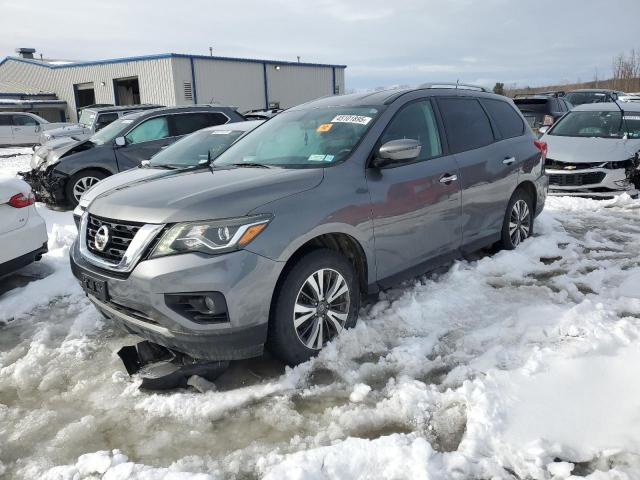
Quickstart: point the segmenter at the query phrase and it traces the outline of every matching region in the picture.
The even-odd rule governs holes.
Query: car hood
[[[640,148],[640,140],[630,140],[603,138],[566,137],[550,135],[544,135],[540,140],[546,142],[548,147],[548,152],[547,157],[554,160],[571,163],[590,163],[625,160],[633,156]]]
[[[88,206],[96,197],[117,187],[132,186],[149,178],[162,177],[176,174],[176,171],[156,168],[134,168],[117,174],[107,177],[96,184],[83,194],[80,203],[84,207]]]
[[[187,171],[176,171],[169,175],[153,176],[139,182],[130,182],[99,195],[93,200],[88,209],[91,214],[107,218],[133,222],[156,223],[156,224],[238,217],[246,215],[256,208],[281,198],[314,188],[323,180],[323,168],[313,169],[255,168],[232,168],[202,169]]]
[[[50,166],[56,164],[62,156],[73,150],[80,151],[95,147],[94,144],[85,140],[78,141],[68,137],[62,137],[50,141],[36,149],[31,160],[31,168],[45,170]]]

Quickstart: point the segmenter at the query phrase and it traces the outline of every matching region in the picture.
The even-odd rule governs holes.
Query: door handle
[[[507,157],[503,160],[503,164],[507,165],[511,165],[512,164],[516,161],[515,157]]]
[[[440,179],[439,182],[443,184],[447,184],[447,185],[455,181],[457,181],[458,178],[457,175],[444,174]]]

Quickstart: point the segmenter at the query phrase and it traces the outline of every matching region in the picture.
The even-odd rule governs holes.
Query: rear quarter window
[[[452,153],[457,153],[482,147],[493,143],[494,137],[490,122],[484,110],[477,99],[473,98],[441,98],[437,100],[442,115],[449,144]]]
[[[224,124],[228,122],[229,118],[225,115],[219,112],[196,112],[194,113],[177,114],[172,116],[172,118],[174,125],[174,135],[179,136],[189,134],[201,129],[212,126]]]
[[[521,117],[509,103],[497,100],[483,99],[482,102],[493,120],[501,135],[504,139],[516,137],[522,135],[525,130],[525,126]]]

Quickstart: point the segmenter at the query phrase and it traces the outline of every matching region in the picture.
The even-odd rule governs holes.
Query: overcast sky
[[[106,0],[100,1],[0,0],[0,58],[14,53],[15,47],[32,47],[50,58],[89,60],[170,52],[208,55],[210,46],[214,46],[214,55],[290,60],[295,61],[298,54],[306,62],[346,64],[347,89],[359,89],[398,84],[417,84],[429,81],[465,81],[493,86],[496,81],[523,86],[592,79],[597,69],[600,78],[609,76],[613,57],[634,47],[640,48],[640,0],[383,0],[254,0],[228,0],[223,2],[207,0]]]

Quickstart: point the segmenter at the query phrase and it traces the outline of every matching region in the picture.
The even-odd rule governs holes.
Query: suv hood
[[[89,206],[88,211],[92,214],[106,218],[125,221],[161,224],[188,221],[219,219],[243,216],[261,206],[281,198],[313,188],[321,182],[324,174],[322,168],[312,169],[256,168],[242,167],[173,172],[169,175],[154,176],[140,182],[131,182],[98,195]]]
[[[176,171],[150,167],[148,168],[134,168],[108,177],[102,180],[85,192],[81,197],[80,204],[85,207],[89,205],[95,198],[117,187],[132,186],[150,178],[163,177],[178,174]]]
[[[548,158],[562,162],[575,163],[591,163],[626,160],[634,156],[637,151],[640,150],[640,140],[634,139],[630,140],[603,138],[587,138],[565,137],[550,135],[545,135],[540,139],[548,144]]]

